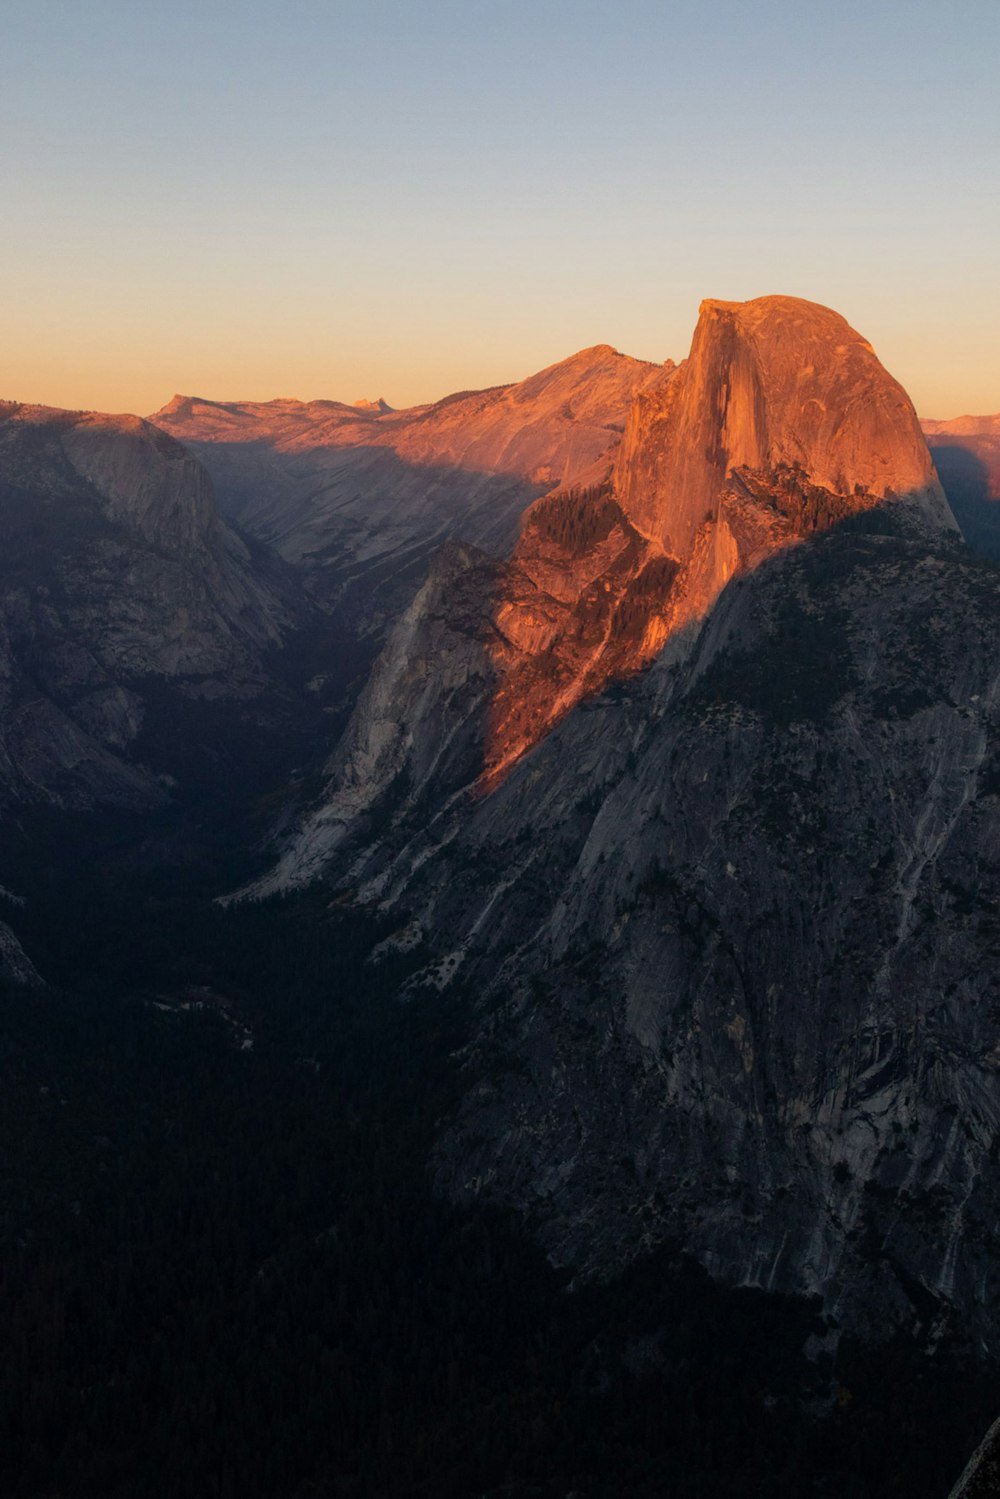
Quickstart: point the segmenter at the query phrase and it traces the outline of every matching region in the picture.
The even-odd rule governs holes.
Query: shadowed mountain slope
[[[448,538],[475,543],[500,554],[510,548],[526,505],[551,489],[604,476],[634,394],[662,382],[665,369],[617,353],[605,344],[583,351],[515,385],[457,394],[430,405],[396,412],[379,403],[350,406],[333,401],[218,404],[180,395],[150,419],[187,443],[213,473],[224,511],[291,561],[308,569],[310,585],[322,599],[338,603],[361,628],[370,628],[405,606],[421,583],[432,551]]]
[[[481,999],[480,1040],[467,1057],[469,1096],[439,1151],[439,1182],[451,1194],[511,1202],[528,1214],[555,1260],[604,1276],[657,1243],[677,1236],[717,1276],[772,1289],[821,1293],[840,1324],[878,1334],[896,1323],[934,1333],[948,1324],[994,1348],[997,1266],[991,1226],[1000,1210],[1000,1182],[993,1147],[1000,1125],[996,975],[1000,841],[996,767],[1000,753],[1000,579],[948,538],[930,547],[925,533],[878,532],[879,511],[783,554],[729,586],[690,653],[578,709],[487,799],[443,804],[395,855],[369,856],[362,896],[400,914],[400,942],[428,940],[438,954],[425,979],[434,988],[459,979]]]
[[[995,560],[1000,559],[1000,415],[980,417],[962,417],[947,421],[924,420],[921,424],[953,510],[969,543]]]
[[[10,403],[0,406],[0,708],[0,798],[81,808],[99,803],[147,807],[166,795],[156,772],[168,769],[136,751],[151,704],[172,692],[185,699],[254,701],[273,685],[262,660],[292,626],[295,607],[277,575],[216,514],[209,477],[195,458],[166,434],[136,418],[65,412]]]
[[[688,360],[669,379],[635,398],[610,480],[544,496],[528,512],[510,562],[497,568],[467,550],[442,557],[378,661],[345,738],[330,763],[328,795],[282,858],[270,889],[311,879],[346,837],[366,838],[370,813],[392,801],[396,820],[416,817],[472,781],[488,791],[573,707],[608,683],[644,668],[667,646],[680,651],[730,578],[819,530],[882,505],[932,532],[956,528],[908,398],[839,315],[793,298],[769,297],[745,304],[704,302]],[[462,715],[447,710],[457,680],[462,682]],[[440,755],[440,743],[464,745],[462,755]]]

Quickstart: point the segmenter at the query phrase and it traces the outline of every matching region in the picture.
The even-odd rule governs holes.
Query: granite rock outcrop
[[[427,406],[394,410],[381,400],[352,406],[334,401],[213,402],[178,395],[150,420],[186,443],[212,473],[224,512],[299,568],[310,591],[328,607],[338,607],[358,633],[381,633],[418,592],[435,549],[448,540],[471,543],[501,556],[511,549],[525,507],[546,492],[577,483],[597,482],[606,475],[634,394],[661,383],[665,370],[598,344],[513,385],[455,394]]]
[[[877,1338],[903,1326],[933,1342],[955,1332],[991,1359],[1000,1347],[993,1227],[1000,1209],[1000,1003],[996,994],[1000,861],[1000,578],[961,541],[908,400],[847,325],[826,310],[770,297],[742,308],[707,303],[689,363],[635,405],[611,483],[537,502],[507,564],[468,550],[449,553],[390,640],[331,771],[328,793],[259,894],[328,872],[340,887],[398,920],[398,941],[433,954],[409,994],[460,984],[472,1003],[464,1101],[443,1128],[434,1162],[438,1187],[453,1198],[497,1201],[522,1211],[554,1260],[583,1277],[610,1275],[663,1242],[679,1243],[724,1281],[822,1298],[831,1326]],[[615,658],[615,631],[594,630],[611,670],[555,713],[500,777],[485,778],[496,707],[525,665],[580,646],[595,592],[622,602],[653,560],[661,570],[633,639],[651,641]],[[548,670],[537,690],[554,702],[559,679]]]
[[[290,628],[296,607],[267,566],[217,514],[209,475],[181,444],[138,418],[67,412],[8,403],[0,405],[0,535],[3,541],[0,601],[0,799],[81,807],[104,803],[133,807],[154,805],[166,796],[161,770],[136,751],[151,702],[173,692],[188,699],[251,701],[271,686],[264,658]]]
[[[822,1298],[835,1323],[877,1338],[896,1325],[969,1336],[989,1358],[997,1352],[995,1222],[1000,1208],[997,958],[1000,861],[1000,719],[1000,583],[994,570],[943,534],[938,544],[878,511],[779,555],[728,587],[688,652],[578,707],[488,798],[439,810],[391,859],[371,860],[366,895],[426,940],[435,955],[422,980],[434,989],[458,981],[479,1001],[466,1067],[469,1093],[438,1147],[438,1183],[449,1194],[504,1202],[525,1212],[554,1259],[585,1275],[606,1275],[665,1240],[679,1240],[721,1279]]]
[[[493,626],[468,637],[480,698],[466,701],[462,735],[481,744],[477,792],[488,792],[574,707],[603,688],[649,666],[663,650],[682,653],[730,579],[806,537],[880,506],[931,532],[957,530],[909,400],[865,343],[837,313],[793,298],[769,297],[745,304],[704,302],[688,360],[635,397],[611,475],[541,497],[527,512],[510,561],[492,570],[480,604]],[[422,610],[435,622],[448,613],[448,594],[435,586],[419,595],[373,672],[373,684],[389,680],[389,663],[407,654],[421,677],[419,704],[404,693],[367,693],[347,736],[348,758],[339,750],[330,762],[328,792],[301,834],[301,858],[293,842],[284,851],[273,881],[301,884],[321,870],[332,805],[343,811],[342,787],[350,785],[351,820],[335,815],[338,848],[352,825],[361,837],[368,815],[406,778],[396,818],[427,802],[420,749],[409,758],[402,746],[421,745],[432,721],[423,712],[440,677],[433,651],[416,651]],[[392,739],[401,757],[391,778],[364,775],[360,768],[378,757],[360,748],[366,737],[379,746]],[[449,633],[461,641],[467,589]]]

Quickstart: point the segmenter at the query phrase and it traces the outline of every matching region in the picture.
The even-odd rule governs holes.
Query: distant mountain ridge
[[[274,879],[296,883],[313,877],[324,861],[382,800],[406,788],[406,807],[457,791],[471,780],[488,790],[572,708],[608,683],[648,666],[672,639],[697,630],[730,578],[814,532],[883,504],[898,509],[920,526],[954,532],[956,527],[909,400],[864,342],[837,313],[793,298],[768,297],[744,304],[703,302],[689,359],[636,395],[609,475],[603,482],[552,492],[528,509],[511,560],[501,568],[466,548],[442,556],[377,663],[345,737],[330,762],[329,796],[282,858]]]
[[[795,299],[769,298],[748,304],[705,303],[689,361],[634,403],[609,481],[538,499],[509,561],[461,544],[446,548],[390,637],[328,767],[328,786],[255,895],[329,876],[338,892],[399,921],[385,949],[425,947],[430,957],[410,996],[457,986],[475,1007],[474,1037],[464,1056],[468,1091],[438,1139],[437,1184],[454,1199],[498,1201],[523,1211],[553,1259],[583,1276],[607,1277],[663,1242],[678,1242],[723,1280],[822,1298],[832,1326],[876,1338],[903,1326],[932,1343],[954,1327],[985,1352],[995,1343],[998,1269],[990,1238],[1000,1202],[994,1147],[1000,1125],[995,957],[997,940],[1000,587],[996,570],[963,545],[909,400],[843,318]],[[503,775],[483,780],[499,722],[522,733]]]
[[[996,560],[1000,558],[1000,414],[989,416],[964,416],[946,421],[923,420],[921,424],[933,457],[959,522],[968,540]]]
[[[922,419],[921,426],[932,451],[947,458],[947,449],[964,449],[980,459],[985,471],[985,495],[990,501],[1000,500],[1000,413],[992,415],[959,417],[945,421]]]
[[[186,443],[212,471],[224,511],[307,573],[306,580],[318,597],[345,607],[361,629],[380,628],[410,601],[425,576],[433,551],[447,539],[473,543],[502,556],[513,545],[525,507],[538,496],[568,484],[597,482],[605,477],[633,395],[662,381],[664,369],[618,353],[606,344],[582,351],[514,385],[452,395],[429,405],[394,412],[382,403],[362,408],[332,401],[210,402],[179,395],[150,419]]]

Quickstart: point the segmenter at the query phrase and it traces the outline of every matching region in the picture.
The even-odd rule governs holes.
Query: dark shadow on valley
[[[284,501],[280,524],[257,530],[265,541],[278,546],[284,535],[307,522],[325,496],[338,495],[323,511],[329,518],[366,500],[393,501],[412,517],[425,516],[429,534],[441,539],[475,539],[462,533],[472,518],[479,517],[477,529],[488,528],[495,551],[503,552],[515,541],[523,509],[554,486],[548,481],[532,481],[516,471],[506,473],[443,462],[423,463],[400,456],[390,445],[317,446],[285,453],[264,438],[253,441],[227,444],[190,440],[186,444],[211,474],[222,513],[245,527],[248,514],[272,496]],[[305,559],[322,566],[334,562],[344,540],[338,538],[305,553]],[[443,500],[452,511],[441,526],[440,515]]]
[[[1000,497],[994,476],[978,452],[959,440],[937,437],[929,440],[929,449],[956,519],[970,547],[996,561],[1000,561]]]
[[[293,752],[284,733],[246,715],[237,741],[229,709],[179,697],[148,691],[144,753],[203,765],[179,834],[170,810],[144,816],[23,809],[6,824],[0,879],[30,903],[8,911],[55,987],[40,996],[4,991],[0,1102],[7,1146],[0,1181],[0,1329],[7,1355],[0,1391],[0,1488],[14,1499],[59,1493],[75,1499],[171,1499],[182,1492],[222,1498],[468,1499],[471,1494],[599,1499],[784,1499],[787,1494],[938,1499],[998,1405],[996,1377],[945,1339],[929,1364],[919,1343],[901,1336],[877,1349],[844,1342],[835,1369],[828,1354],[805,1358],[815,1303],[718,1285],[666,1244],[616,1278],[571,1295],[517,1219],[489,1207],[456,1208],[432,1197],[425,1163],[442,1119],[458,1097],[453,1057],[466,1038],[462,996],[401,1005],[398,990],[427,952],[367,961],[391,924],[331,902],[328,890],[222,911],[208,898],[247,856],[234,778],[241,764],[251,791],[288,794],[279,772]],[[432,561],[442,588],[431,621],[482,646],[482,675],[441,699],[422,749],[431,799],[475,777],[495,676],[490,661],[509,566],[452,543]],[[826,713],[832,686],[816,682],[816,639],[789,615],[781,653],[714,683],[779,716]],[[888,504],[850,518],[770,558],[755,572],[762,586],[794,549],[824,581],[829,598],[872,545],[910,555],[918,544]],[[292,637],[282,671],[290,697],[316,669],[361,674],[361,663],[331,662],[336,636]],[[327,754],[311,709],[293,749]],[[965,554],[945,536],[926,549]]]

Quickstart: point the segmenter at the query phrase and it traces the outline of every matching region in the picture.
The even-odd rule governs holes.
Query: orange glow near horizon
[[[290,0],[280,9],[252,0],[233,10],[177,0],[169,7],[42,0],[6,9],[0,68],[4,233],[0,240],[0,397],[54,405],[150,414],[177,392],[216,400],[383,397],[397,408],[518,379],[597,342],[655,362],[684,357],[702,298],[741,300],[781,292],[832,306],[870,341],[925,417],[1000,410],[1000,202],[997,195],[999,5],[971,0],[955,14],[901,0],[849,7],[776,0],[749,9],[739,0],[626,0],[621,15],[588,0],[507,6],[469,5],[468,0],[382,1],[368,7]]]
[[[258,307],[256,324],[240,328],[209,308],[201,325],[190,308],[180,320],[142,323],[104,309],[104,329],[88,306],[67,307],[62,318],[46,317],[41,331],[23,306],[0,347],[0,398],[65,408],[152,414],[178,393],[218,401],[265,401],[278,398],[353,400],[382,397],[395,409],[434,401],[458,391],[515,382],[593,343],[607,342],[627,353],[656,363],[685,357],[700,296],[692,296],[687,317],[668,306],[645,328],[619,310],[619,335],[609,336],[607,310],[597,326],[586,327],[581,319],[551,316],[537,329],[517,314],[480,332],[459,326],[441,326],[434,341],[399,308],[395,338],[380,326],[368,336],[357,323],[327,341],[315,327],[307,332],[296,317],[283,326],[280,307],[270,316]],[[907,390],[921,416],[940,418],[1000,412],[1000,368],[992,329],[981,324],[970,328],[923,326],[865,315],[832,296],[824,299],[871,340],[882,362]]]

